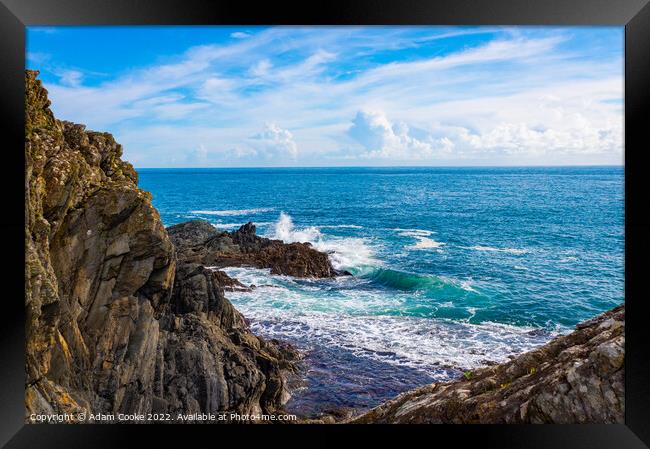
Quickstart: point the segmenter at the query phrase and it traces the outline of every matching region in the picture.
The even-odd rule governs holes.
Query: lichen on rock
[[[622,305],[577,326],[575,331],[557,338],[537,349],[520,355],[509,362],[475,370],[471,374],[456,381],[433,384],[405,393],[349,421],[355,423],[475,423],[490,424],[543,423],[569,424],[584,423],[624,423],[624,349],[625,309]]]
[[[27,414],[85,411],[94,413],[205,412],[278,412],[287,396],[284,374],[292,368],[293,351],[285,345],[260,339],[249,331],[244,320],[225,297],[221,277],[201,265],[177,261],[176,250],[151,201],[151,195],[137,187],[137,175],[130,163],[121,160],[122,148],[109,133],[87,131],[83,125],[57,120],[51,112],[47,93],[34,71],[26,71],[25,188],[25,303],[27,320],[26,403]]]

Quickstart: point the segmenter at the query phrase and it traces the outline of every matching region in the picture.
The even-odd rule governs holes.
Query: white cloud
[[[245,39],[251,36],[249,33],[243,32],[234,32],[230,34],[230,37],[237,39]]]
[[[568,155],[622,155],[620,151],[623,132],[622,121],[611,121],[599,126],[580,113],[572,112],[568,114],[558,110],[552,118],[552,127],[547,127],[551,123],[501,122],[483,131],[472,131],[465,127],[434,124],[426,128],[418,128],[402,121],[392,122],[382,111],[358,111],[348,132],[349,136],[361,144],[363,151],[358,155],[362,158],[378,158],[405,161],[425,161],[433,164],[450,159],[480,161],[488,163],[492,160],[515,159],[519,161],[549,156],[562,157]]]
[[[256,134],[250,137],[249,141],[251,146],[263,154],[268,158],[273,158],[278,157],[282,158],[287,156],[292,159],[296,158],[298,154],[298,148],[290,131],[283,129],[274,123],[268,123],[262,132]]]
[[[268,75],[271,68],[272,64],[268,58],[265,58],[256,63],[250,70],[249,72],[252,76],[259,77],[264,77]]]
[[[409,28],[384,29],[279,27],[263,30],[226,43],[194,47],[166,63],[130,71],[91,87],[81,73],[58,74],[60,82],[47,85],[57,117],[88,124],[89,128],[112,131],[125,147],[125,158],[136,155],[142,166],[189,163],[188,149],[207,145],[206,165],[239,160],[247,165],[270,164],[321,165],[326,160],[352,164],[395,163],[435,164],[439,162],[515,164],[534,160],[540,163],[608,163],[622,160],[623,115],[621,110],[623,94],[622,58],[596,58],[592,49],[589,57],[564,50],[562,45],[571,35],[555,32],[501,32],[491,41],[444,54],[409,52],[409,57],[390,59],[401,48],[414,48],[457,35],[496,32],[480,29],[410,34]],[[260,133],[261,123],[269,123]]]
[[[48,54],[43,52],[27,52],[27,59],[29,63],[36,64],[42,64],[48,61],[51,57],[52,56]]]
[[[392,123],[382,111],[359,111],[355,117],[353,123],[348,132],[350,136],[359,142],[366,151],[360,155],[365,158],[389,158],[399,160],[414,160],[434,157],[443,153],[449,153],[453,147],[453,143],[446,137],[436,139],[422,131],[415,130],[403,122]],[[416,138],[416,134],[421,135]]]
[[[193,112],[203,110],[210,106],[206,103],[198,103],[179,103],[163,104],[155,107],[151,111],[159,118],[163,120],[177,120],[191,115]]]
[[[295,83],[302,84],[305,80],[309,80],[323,72],[327,63],[334,61],[336,58],[336,54],[322,50],[318,50],[303,60],[296,63],[278,67],[272,67],[271,61],[267,58],[263,59],[255,64],[248,72],[257,79],[249,80],[253,83],[272,83],[277,86],[286,86]]]
[[[83,73],[79,71],[75,70],[62,70],[58,73],[60,80],[61,84],[72,87],[76,87],[80,86],[83,79]]]

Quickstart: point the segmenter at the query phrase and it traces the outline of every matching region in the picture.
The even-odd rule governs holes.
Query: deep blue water
[[[287,407],[300,413],[313,413],[332,407],[368,408],[407,389],[429,382],[458,376],[462,371],[507,358],[542,344],[578,323],[623,302],[624,268],[624,180],[622,167],[559,168],[330,168],[270,169],[139,169],[141,187],[151,192],[166,226],[195,218],[205,219],[229,231],[250,220],[257,224],[259,234],[289,241],[308,241],[328,253],[335,266],[349,270],[356,276],[327,280],[307,280],[269,275],[268,271],[242,268],[226,270],[232,275],[259,287],[251,293],[228,293],[228,297],[243,314],[252,320],[255,333],[287,340],[305,350],[307,373]]]

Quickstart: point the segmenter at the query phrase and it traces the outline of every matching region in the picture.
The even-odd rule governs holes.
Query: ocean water
[[[303,374],[295,380],[293,396],[287,410],[306,415],[338,408],[366,409],[407,390],[427,383],[459,377],[465,371],[499,361],[541,345],[558,334],[569,332],[575,324],[624,302],[624,176],[622,167],[561,168],[279,168],[257,169],[139,169],[140,187],[153,193],[153,200],[166,226],[197,218],[208,220],[220,229],[233,230],[249,220],[256,224],[260,235],[284,240],[308,242],[328,254],[335,267],[351,271],[355,276],[324,280],[271,276],[268,270],[229,267],[228,274],[258,287],[249,293],[227,293],[228,298],[251,322],[252,330],[262,336],[290,341],[305,353]]]

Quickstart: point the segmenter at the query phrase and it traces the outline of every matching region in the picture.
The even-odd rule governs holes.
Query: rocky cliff
[[[624,306],[620,306],[580,325],[570,334],[555,339],[538,349],[521,355],[510,362],[465,373],[464,378],[452,382],[432,384],[404,394],[350,421],[354,423],[624,423],[624,345],[625,315]]]
[[[150,194],[137,188],[137,174],[130,164],[121,160],[122,148],[108,133],[86,131],[83,125],[57,120],[50,111],[47,93],[32,70],[26,73],[25,189],[26,321],[26,400],[27,414],[89,412],[119,413],[180,412],[186,413],[232,411],[247,413],[277,411],[287,398],[284,373],[291,368],[293,351],[277,342],[265,341],[249,332],[244,319],[223,295],[226,278],[204,266],[207,261],[176,256],[176,250],[151,202]],[[244,233],[229,237],[234,243],[246,246]],[[317,262],[327,256],[318,252]]]

